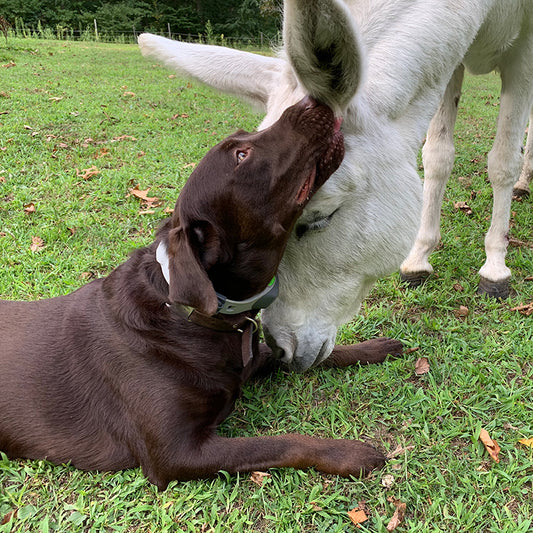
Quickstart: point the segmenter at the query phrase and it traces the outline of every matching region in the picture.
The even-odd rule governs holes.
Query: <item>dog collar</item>
[[[275,275],[265,289],[261,292],[245,300],[232,300],[217,292],[216,293],[218,301],[217,313],[228,315],[233,315],[243,313],[249,311],[257,311],[267,307],[277,298],[279,291],[279,281]],[[161,241],[158,246],[156,252],[156,259],[160,265],[165,280],[170,284],[169,267],[169,259],[165,243]]]

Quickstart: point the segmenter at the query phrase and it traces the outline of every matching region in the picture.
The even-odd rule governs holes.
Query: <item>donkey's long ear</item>
[[[170,230],[168,237],[169,281],[169,298],[171,303],[177,303],[192,307],[202,313],[210,316],[216,313],[218,305],[216,293],[207,273],[198,256],[198,251],[194,249],[195,244],[191,243],[186,233],[181,226]]]
[[[356,27],[348,9],[341,1],[333,0],[284,0],[284,40],[287,56],[301,83],[311,96],[328,105],[338,112],[345,109],[355,93],[360,82],[362,65],[362,52]]]
[[[284,60],[218,46],[188,43],[176,41],[146,33],[139,36],[138,41],[142,54],[153,57],[179,73],[188,77],[193,78],[218,90],[232,94],[251,103],[260,110],[265,111],[268,97],[278,84],[277,80],[285,64]]]

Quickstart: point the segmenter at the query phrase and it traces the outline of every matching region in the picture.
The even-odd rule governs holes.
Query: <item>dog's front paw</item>
[[[378,450],[372,446],[360,441],[352,440],[330,440],[326,454],[323,458],[322,464],[317,464],[316,468],[321,471],[346,477],[362,477],[367,475],[374,470],[382,468],[386,461],[386,457]]]

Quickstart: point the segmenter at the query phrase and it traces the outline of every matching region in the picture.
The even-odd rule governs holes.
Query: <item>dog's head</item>
[[[344,146],[340,125],[329,108],[307,97],[297,104],[288,108],[277,122],[267,129],[254,133],[238,132],[222,141],[208,152],[191,175],[179,196],[171,223],[171,229],[163,238],[169,258],[169,302],[190,306],[205,314],[216,314],[218,303],[216,291],[232,299],[243,300],[263,290],[275,274],[294,224],[312,195],[340,165],[344,154]]]

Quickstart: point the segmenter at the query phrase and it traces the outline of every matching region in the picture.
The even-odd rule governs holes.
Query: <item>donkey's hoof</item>
[[[432,273],[425,271],[420,271],[418,272],[412,272],[404,273],[400,272],[400,277],[401,281],[405,283],[409,288],[415,288],[423,284],[426,280]]]
[[[527,189],[515,188],[513,190],[513,198],[516,199],[524,199],[529,198],[531,192]]]
[[[481,276],[478,288],[478,294],[486,294],[491,297],[498,299],[505,299],[509,296],[510,292],[510,284],[509,280],[497,281],[497,282],[489,280]]]

